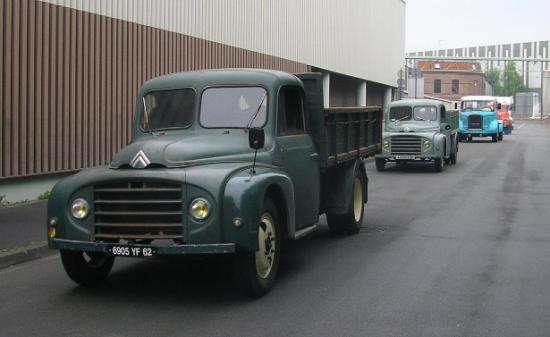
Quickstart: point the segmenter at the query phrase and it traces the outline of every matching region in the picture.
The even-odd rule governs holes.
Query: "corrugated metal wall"
[[[1,0],[0,5],[0,110],[0,177],[13,177],[78,169],[107,163],[115,153],[129,141],[136,94],[139,87],[146,79],[162,74],[195,69],[233,67],[253,67],[277,69],[292,72],[303,72],[309,69],[307,65],[242,49],[130,22],[34,0]],[[83,5],[93,1],[77,1]],[[104,1],[98,1],[103,7],[108,4]],[[129,1],[115,1],[128,5]]]
[[[275,0],[97,0],[93,1],[77,0],[42,0],[49,2],[176,32],[291,60],[342,74],[396,87],[397,71],[404,66],[405,26],[405,2],[401,0]]]

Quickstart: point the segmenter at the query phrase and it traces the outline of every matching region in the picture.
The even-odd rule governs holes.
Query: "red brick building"
[[[479,62],[450,61],[418,61],[417,67],[422,71],[424,79],[424,94],[428,96],[433,96],[452,101],[458,101],[462,96],[471,95],[492,95],[492,86],[487,80]]]

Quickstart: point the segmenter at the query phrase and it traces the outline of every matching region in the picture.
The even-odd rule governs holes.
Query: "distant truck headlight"
[[[207,218],[209,216],[211,209],[209,202],[206,199],[202,198],[196,198],[191,202],[190,207],[190,213],[192,217],[198,220],[203,220]]]
[[[72,202],[71,209],[71,213],[73,217],[79,220],[86,218],[88,214],[90,209],[89,204],[86,200],[81,198],[77,198]]]
[[[384,149],[388,149],[390,145],[389,142],[390,141],[385,140],[383,143],[383,147]]]
[[[427,149],[431,147],[431,142],[428,140],[424,140],[423,143],[423,148],[426,149]]]

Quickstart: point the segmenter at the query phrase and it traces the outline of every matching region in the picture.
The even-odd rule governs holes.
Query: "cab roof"
[[[273,70],[232,68],[230,69],[223,69],[205,70],[175,73],[161,76],[151,79],[144,83],[140,91],[141,95],[154,90],[163,90],[183,88],[194,88],[197,92],[205,88],[215,86],[262,86],[268,89],[272,87],[278,87],[282,85],[295,85],[302,86],[302,82],[295,76],[289,73]]]
[[[411,107],[422,106],[431,106],[444,107],[444,104],[439,101],[435,100],[427,99],[404,99],[400,100],[391,102],[389,106],[387,107],[402,107],[407,106]]]

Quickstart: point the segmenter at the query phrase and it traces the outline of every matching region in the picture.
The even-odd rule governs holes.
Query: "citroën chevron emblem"
[[[143,168],[147,167],[150,163],[150,161],[143,151],[141,149],[134,157],[130,163],[131,166],[135,168]]]

